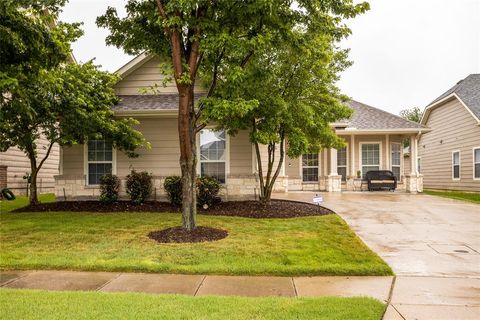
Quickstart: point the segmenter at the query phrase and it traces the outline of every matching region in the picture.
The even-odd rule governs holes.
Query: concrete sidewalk
[[[31,289],[116,292],[140,292],[158,294],[182,294],[194,296],[208,295],[237,296],[248,296],[252,297],[267,296],[304,297],[337,296],[345,297],[360,296],[369,296],[384,302],[388,300],[393,277],[341,277],[337,276],[317,277],[284,277],[192,275],[129,273],[92,272],[58,271],[2,271],[0,275],[0,288],[26,288]]]

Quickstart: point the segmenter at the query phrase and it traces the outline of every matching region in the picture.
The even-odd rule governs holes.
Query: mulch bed
[[[291,218],[309,216],[317,216],[335,213],[324,207],[316,205],[300,202],[284,200],[271,200],[269,204],[263,204],[257,201],[234,201],[222,202],[214,205],[207,209],[199,208],[197,213],[205,215],[232,216],[251,218]],[[148,201],[141,205],[136,205],[127,201],[121,201],[111,204],[104,204],[98,201],[60,201],[58,202],[46,203],[33,206],[29,206],[14,210],[13,212],[51,212],[60,211],[83,212],[179,212],[180,208],[173,206],[167,202]]]
[[[228,232],[224,230],[214,228],[198,226],[194,230],[190,231],[185,230],[181,227],[174,227],[158,231],[149,232],[148,237],[160,243],[195,243],[220,240],[225,238],[228,236]]]

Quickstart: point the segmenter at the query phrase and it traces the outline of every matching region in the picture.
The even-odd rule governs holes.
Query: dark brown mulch
[[[206,210],[202,208],[197,211],[201,214],[244,217],[253,218],[291,218],[309,216],[317,216],[321,215],[334,214],[334,212],[324,207],[312,204],[294,201],[282,200],[271,200],[267,205],[257,201],[237,201],[223,202],[214,205]]]
[[[200,226],[191,231],[188,231],[181,227],[174,227],[158,231],[149,232],[148,237],[160,243],[193,243],[222,240],[228,236],[228,232],[224,230],[213,228]]]
[[[257,201],[236,201],[222,202],[214,205],[207,209],[199,208],[197,213],[207,215],[234,216],[252,218],[293,218],[297,217],[325,215],[335,213],[325,207],[301,202],[282,200],[271,200],[269,204],[264,204]],[[30,206],[14,210],[13,212],[39,212],[60,211],[83,212],[180,212],[179,208],[174,206],[167,202],[162,202],[148,201],[141,205],[136,205],[127,201],[121,201],[111,204],[104,204],[98,201],[61,201],[57,202],[47,203]]]
[[[30,206],[28,206],[11,211],[14,212],[51,212],[60,211],[83,212],[175,212],[179,211],[179,208],[174,206],[167,202],[148,201],[143,204],[139,205],[134,204],[128,201],[119,201],[114,203],[108,204],[97,201],[57,201],[59,202],[46,203]]]

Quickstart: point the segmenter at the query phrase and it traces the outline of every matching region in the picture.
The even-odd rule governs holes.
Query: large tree
[[[31,172],[30,203],[35,205],[38,201],[36,180],[38,173],[49,156],[54,145],[68,145],[85,142],[89,139],[107,139],[112,141],[115,147],[133,156],[135,148],[145,143],[142,135],[130,126],[135,122],[131,119],[116,120],[110,107],[118,101],[112,86],[118,81],[116,76],[101,71],[91,62],[80,64],[71,63],[70,44],[82,34],[78,24],[54,23],[55,15],[63,1],[49,1],[32,1],[8,2],[0,5],[0,47],[1,53],[0,76],[0,152],[16,146],[26,154],[30,161]],[[41,138],[48,141],[44,156],[39,157],[37,141]]]
[[[347,51],[335,48],[334,38],[316,31],[299,29],[291,31],[290,37],[295,41],[287,42],[277,42],[274,48],[268,48],[261,54],[255,56],[241,74],[241,81],[228,81],[227,77],[218,82],[216,93],[205,101],[210,107],[206,109],[204,120],[214,122],[231,134],[236,134],[238,130],[246,129],[250,130],[250,139],[256,150],[256,158],[260,187],[260,199],[266,203],[270,200],[275,182],[281,171],[286,153],[291,158],[297,158],[305,153],[316,152],[324,148],[339,147],[343,146],[343,140],[337,136],[331,127],[331,123],[350,117],[351,110],[342,103],[348,98],[343,96],[335,85],[339,73],[351,64],[346,59]],[[221,101],[235,100],[240,97],[258,102],[246,114],[240,114],[228,106],[224,106]],[[261,146],[267,146],[266,159],[262,159]]]
[[[235,74],[240,74],[254,56],[265,47],[273,47],[273,41],[292,41],[289,35],[294,27],[299,26],[314,28],[319,32],[339,38],[350,32],[341,19],[352,17],[368,8],[367,3],[353,4],[353,0],[340,0],[336,1],[324,0],[247,0],[129,0],[126,6],[127,16],[120,18],[114,8],[109,8],[106,13],[97,20],[98,25],[110,29],[111,33],[106,42],[122,48],[128,53],[134,54],[144,51],[158,55],[171,63],[171,75],[176,85],[179,96],[178,115],[178,124],[180,151],[180,163],[182,174],[182,207],[183,227],[189,230],[195,229],[196,205],[195,190],[196,164],[196,135],[205,125],[202,114],[207,104],[194,104],[194,89],[198,74],[201,74],[207,88],[206,97],[212,97],[216,89],[217,81],[225,76],[234,81],[238,80]],[[247,113],[257,102],[240,97],[234,101],[221,101],[222,106],[234,109],[240,113]]]

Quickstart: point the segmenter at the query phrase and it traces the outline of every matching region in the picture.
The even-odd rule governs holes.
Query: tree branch
[[[46,154],[39,164],[37,168],[37,171],[39,171],[49,156],[51,152],[52,148],[56,141],[55,140],[51,142],[47,150],[47,152]]]

